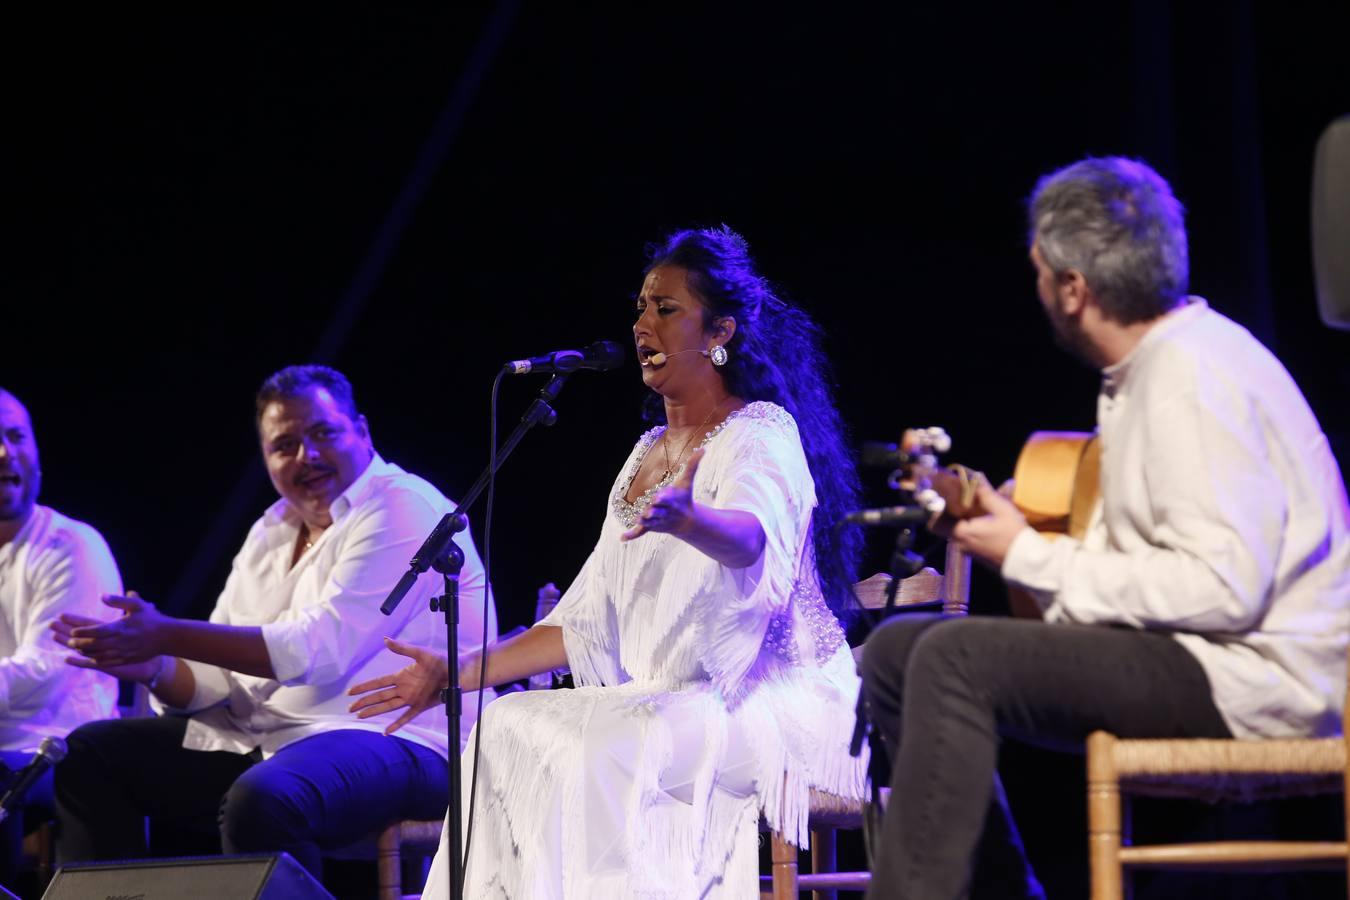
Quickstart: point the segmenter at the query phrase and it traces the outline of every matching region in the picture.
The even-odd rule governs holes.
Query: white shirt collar
[[[1164,314],[1143,336],[1139,342],[1124,358],[1102,370],[1103,388],[1107,393],[1114,393],[1124,382],[1130,370],[1138,366],[1140,360],[1147,357],[1152,347],[1156,346],[1169,334],[1207,312],[1209,308],[1206,300],[1197,296],[1188,296],[1178,306]]]

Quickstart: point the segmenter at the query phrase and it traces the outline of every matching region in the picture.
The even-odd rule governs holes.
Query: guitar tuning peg
[[[935,426],[924,429],[925,440],[925,444],[938,454],[943,454],[947,452],[951,449],[952,441],[946,430],[938,426]]]
[[[927,488],[916,492],[914,500],[932,515],[940,515],[945,511],[946,501],[941,497],[937,491],[931,488]]]

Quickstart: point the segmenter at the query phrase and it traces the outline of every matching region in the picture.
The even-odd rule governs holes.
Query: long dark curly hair
[[[721,370],[729,392],[747,401],[771,401],[785,408],[795,418],[815,486],[818,505],[813,514],[813,545],[823,593],[834,614],[847,623],[856,607],[853,591],[862,538],[856,526],[837,527],[847,512],[857,508],[860,489],[857,471],[833,397],[829,365],[820,347],[820,328],[803,310],[783,300],[754,266],[746,240],[725,225],[719,228],[682,230],[649,247],[646,272],[664,264],[686,270],[688,287],[703,301],[705,326],[727,315],[736,318],[736,332],[726,345],[730,359]],[[648,416],[661,422],[665,411],[657,394],[649,397]]]

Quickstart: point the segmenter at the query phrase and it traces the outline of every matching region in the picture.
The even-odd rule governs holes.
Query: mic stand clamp
[[[900,583],[904,579],[912,576],[919,572],[923,565],[923,558],[912,551],[915,535],[912,528],[906,527],[898,531],[893,551],[889,561],[889,570],[890,580],[887,586],[883,617],[890,614],[894,609]]]

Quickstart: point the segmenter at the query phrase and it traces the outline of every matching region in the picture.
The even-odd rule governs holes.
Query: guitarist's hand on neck
[[[981,478],[976,487],[976,501],[986,511],[985,515],[960,521],[952,528],[951,537],[965,553],[989,563],[996,569],[1000,569],[1010,547],[1021,531],[1030,527],[1023,515],[1012,502],[993,488]]]

